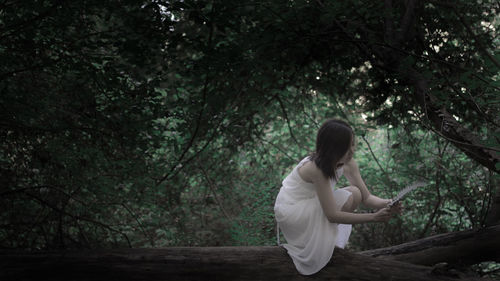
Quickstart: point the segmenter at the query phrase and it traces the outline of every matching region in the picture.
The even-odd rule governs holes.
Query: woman
[[[284,180],[274,206],[275,215],[278,225],[288,243],[283,245],[287,250],[299,272],[305,275],[314,274],[324,267],[330,260],[335,246],[344,248],[351,233],[352,223],[387,222],[390,218],[392,213],[401,213],[401,206],[395,204],[392,208],[386,207],[392,200],[379,198],[370,193],[361,177],[358,166],[353,158],[353,152],[355,147],[353,130],[346,122],[336,119],[332,119],[325,122],[318,131],[315,152],[302,160]],[[374,213],[359,214],[354,212],[360,203],[370,208],[379,209]],[[341,175],[345,175],[351,185],[341,189],[335,189],[335,185]]]

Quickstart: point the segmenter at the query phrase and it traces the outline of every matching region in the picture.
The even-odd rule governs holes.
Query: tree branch
[[[500,150],[495,148],[484,147],[473,133],[458,123],[452,115],[447,112],[445,108],[437,108],[438,100],[429,92],[426,79],[419,73],[415,70],[411,68],[403,69],[399,68],[398,72],[410,85],[414,87],[414,95],[420,106],[425,113],[425,115],[435,129],[434,131],[450,140],[456,146],[473,159],[484,166],[494,171],[499,172],[495,166],[500,160],[500,156],[497,152]]]
[[[495,57],[494,57],[487,51],[473,31],[470,26],[467,22],[465,18],[458,12],[454,6],[452,6],[453,11],[456,16],[460,19],[460,21],[466,29],[467,33],[474,39],[473,42],[477,49],[481,51],[484,54],[495,64],[497,68],[500,68],[500,62],[497,61]]]
[[[223,205],[219,200],[217,195],[215,191],[215,185],[209,177],[206,171],[201,164],[200,166],[199,164],[199,168],[202,172],[207,182],[207,185],[209,189],[214,197],[214,199],[218,205],[225,217],[230,221],[231,221],[231,218],[225,209]]]
[[[126,234],[120,231],[115,229],[108,225],[98,221],[92,219],[79,216],[66,212],[66,211],[56,207],[55,206],[33,194],[29,193],[25,193],[25,194],[34,199],[40,203],[44,206],[46,206],[60,214],[62,214],[70,217],[78,221],[79,220],[90,222],[96,225],[100,226],[113,232],[121,234],[126,240],[128,244],[129,247],[132,248],[131,242]]]
[[[476,264],[482,261],[500,260],[500,239],[497,238],[500,233],[500,225],[496,225],[478,230],[470,230],[441,234],[410,242],[390,247],[359,252],[361,254],[393,260],[397,260],[420,265],[432,265],[443,262],[452,263],[459,263],[463,265],[469,265]]]
[[[304,276],[299,274],[283,247],[174,247],[159,249],[124,249],[54,252],[41,252],[35,253],[0,251],[0,279],[5,280],[83,280],[87,281],[100,280],[164,280],[166,275],[171,280],[229,280],[233,281],[254,280],[282,280],[297,281],[316,280],[345,281],[364,280],[381,281],[385,280],[402,281],[408,280],[421,281],[434,280],[438,281],[467,280],[486,280],[461,274],[453,274],[453,278],[445,272],[439,274],[430,267],[352,253],[342,249],[335,249],[332,259],[322,270],[311,276]]]
[[[444,154],[446,150],[449,143],[450,142],[446,142],[443,149],[441,150],[438,140],[438,142],[439,158],[437,163],[436,164],[436,182],[435,186],[436,190],[437,198],[433,211],[420,235],[421,238],[425,236],[435,217],[441,205],[442,201],[440,190],[441,178],[442,180],[443,174],[442,172],[443,168],[442,163]]]
[[[370,144],[367,139],[366,139],[364,135],[361,135],[362,139],[364,140],[367,145],[370,152],[372,156],[376,162],[378,166],[385,176],[386,176],[388,183],[392,185],[393,181],[391,179],[389,175],[381,165],[378,160],[373,151]]]
[[[290,135],[295,142],[299,147],[301,146],[300,144],[293,133],[293,131],[290,124],[290,120],[288,117],[288,115],[285,107],[279,95],[276,95],[276,98],[282,110],[283,115],[287,123],[288,128],[290,133]]]

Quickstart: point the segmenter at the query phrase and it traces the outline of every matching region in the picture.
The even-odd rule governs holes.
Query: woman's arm
[[[362,203],[366,206],[370,208],[377,209],[385,208],[392,201],[389,199],[383,199],[371,194],[363,180],[360,174],[359,166],[353,158],[344,165],[344,174],[348,180],[351,185],[358,187],[361,192],[362,196]]]
[[[389,208],[384,208],[375,213],[358,214],[354,213],[340,211],[341,208],[336,206],[336,203],[334,199],[333,191],[331,187],[329,179],[324,176],[320,169],[316,166],[314,162],[307,162],[298,173],[305,179],[310,181],[315,185],[317,194],[323,211],[328,219],[331,223],[354,224],[372,222],[381,222],[389,220],[391,215]]]

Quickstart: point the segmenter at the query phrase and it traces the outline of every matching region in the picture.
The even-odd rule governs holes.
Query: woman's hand
[[[392,213],[390,208],[386,207],[379,210],[375,213],[373,215],[373,221],[376,222],[387,222],[391,217]]]
[[[392,214],[396,214],[401,215],[403,210],[403,206],[399,200],[398,202],[397,202],[393,205],[390,207],[389,206],[391,213]]]

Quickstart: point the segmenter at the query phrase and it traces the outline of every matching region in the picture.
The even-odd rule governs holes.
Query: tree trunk
[[[299,275],[283,247],[182,247],[151,249],[130,249],[36,252],[8,251],[0,251],[0,280],[179,280],[308,280],[312,278],[318,280],[456,280],[460,278],[474,281],[474,278],[452,270],[447,271],[440,267],[427,266],[445,262],[452,264],[467,265],[474,264],[484,261],[500,261],[500,224],[476,231],[472,230],[442,234],[391,247],[355,253],[340,249],[335,249],[332,259],[320,272],[310,277]]]
[[[489,184],[491,189],[489,190],[494,194],[492,197],[492,201],[489,208],[486,219],[486,225],[489,226],[493,225],[500,224],[500,185],[498,184],[498,180],[492,175],[490,173],[490,182]]]
[[[405,12],[401,20],[399,31],[394,32],[394,22],[390,16],[393,12],[392,1],[384,1],[387,11],[385,19],[385,35],[384,40],[390,44],[394,49],[387,48],[385,49],[375,45],[370,46],[374,56],[380,59],[387,70],[404,79],[408,85],[414,88],[414,100],[416,100],[424,113],[433,131],[442,137],[451,141],[455,147],[459,148],[463,152],[472,159],[492,171],[500,172],[496,165],[500,160],[500,153],[493,149],[484,146],[479,137],[475,133],[459,123],[430,91],[427,79],[418,71],[400,63],[408,56],[406,52],[394,52],[394,50],[401,49],[404,44],[410,44],[416,38],[415,28],[417,12],[416,9],[418,0],[405,1]]]
[[[432,95],[429,91],[427,80],[417,71],[411,68],[405,69],[400,68],[399,74],[407,80],[409,84],[414,87],[414,95],[427,118],[433,127],[434,132],[451,141],[453,145],[460,149],[469,157],[492,171],[499,172],[495,165],[500,161],[500,154],[483,146],[478,136],[462,125],[448,112],[446,108],[438,106],[439,102],[437,98]]]
[[[459,278],[476,279],[458,274],[451,276],[439,272],[430,267],[371,257],[346,251],[341,249],[336,249],[330,263],[318,273],[309,277],[298,274],[291,260],[283,247],[181,247],[177,248],[98,250],[29,253],[0,251],[0,280],[87,280],[205,280],[312,280],[400,280],[455,280]]]
[[[500,261],[500,229],[500,225],[496,225],[479,230],[472,230],[448,233],[429,237],[400,245],[360,252],[361,254],[398,261],[421,265],[434,265],[438,263],[445,262],[450,264],[469,265],[476,264],[483,261]]]

